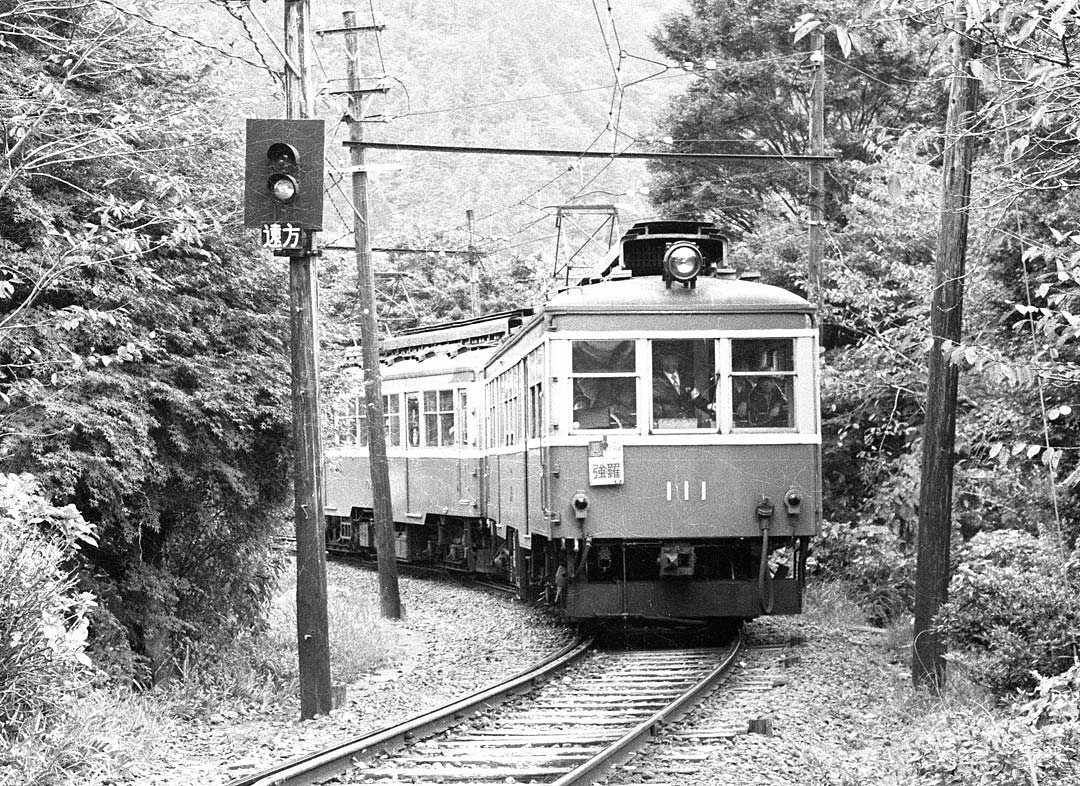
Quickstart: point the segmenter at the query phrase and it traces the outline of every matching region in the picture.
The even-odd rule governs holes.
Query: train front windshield
[[[571,341],[572,429],[577,432],[606,430],[657,433],[795,429],[799,379],[798,351],[809,353],[811,344],[794,337],[638,340],[628,339],[592,339]]]

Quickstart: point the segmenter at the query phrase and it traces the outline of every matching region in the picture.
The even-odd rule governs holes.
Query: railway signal
[[[263,244],[276,251],[296,249],[295,244],[278,242],[309,232],[321,230],[323,217],[323,177],[324,120],[315,119],[248,119],[246,131],[245,174],[245,226],[262,229]]]

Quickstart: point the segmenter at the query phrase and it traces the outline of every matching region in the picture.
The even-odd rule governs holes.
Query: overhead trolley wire
[[[341,143],[346,146],[357,146],[377,150],[480,154],[549,157],[592,158],[600,159],[615,158],[655,160],[728,161],[732,160],[825,163],[835,160],[835,156],[827,155],[773,153],[756,153],[658,152],[628,151],[610,153],[586,150],[573,150],[554,148],[514,148],[483,146],[425,144],[398,142],[373,142],[365,140],[360,142],[348,141]]]

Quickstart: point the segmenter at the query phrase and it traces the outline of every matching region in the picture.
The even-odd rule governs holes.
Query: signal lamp
[[[690,242],[683,241],[672,244],[667,250],[664,259],[664,267],[665,277],[669,283],[673,280],[684,283],[693,282],[700,273],[703,266],[703,257],[696,245]]]
[[[269,146],[267,150],[267,161],[272,174],[268,177],[267,186],[273,200],[285,204],[291,203],[295,199],[299,189],[298,181],[294,176],[298,171],[298,154],[296,148],[289,144],[282,142],[277,142]]]
[[[268,188],[272,197],[278,202],[285,204],[292,202],[295,198],[298,191],[298,184],[295,178],[289,175],[278,173],[268,177]]]

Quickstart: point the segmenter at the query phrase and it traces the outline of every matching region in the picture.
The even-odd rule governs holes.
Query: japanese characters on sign
[[[261,245],[265,248],[274,251],[303,250],[304,234],[300,226],[289,223],[270,223],[261,225],[260,235]]]
[[[589,454],[588,458],[589,474],[589,482],[590,486],[605,485],[622,485],[624,481],[623,448],[622,444],[603,440],[589,443]]]

